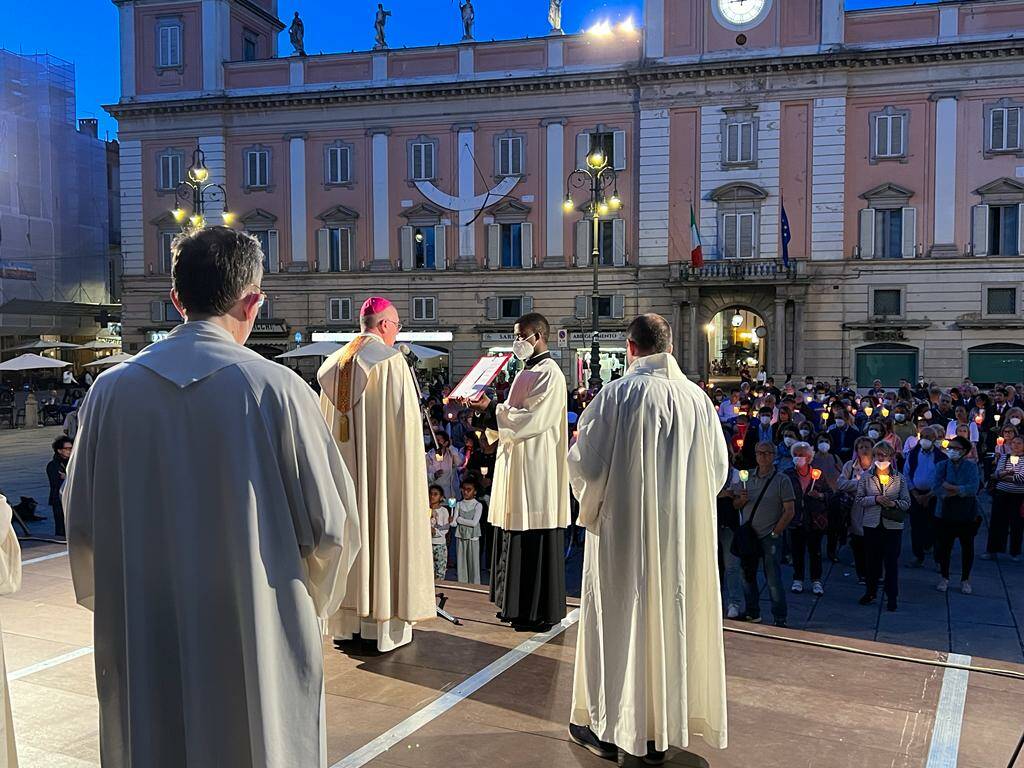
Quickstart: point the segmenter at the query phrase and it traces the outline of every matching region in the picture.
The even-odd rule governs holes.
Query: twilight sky
[[[116,137],[116,124],[100,107],[119,98],[117,9],[110,0],[52,0],[48,2],[8,1],[19,4],[19,21],[0,26],[0,47],[20,53],[49,53],[76,64],[78,117],[97,117],[100,121],[100,136]],[[310,54],[369,49],[373,44],[372,20],[377,0],[279,0],[279,16],[287,22],[298,9],[305,24],[305,48]],[[388,24],[388,43],[394,47],[456,42],[462,35],[457,0],[391,0],[384,5],[394,13]],[[476,15],[475,37],[482,40],[544,35],[547,31],[547,0],[474,0]],[[642,17],[640,0],[605,2],[601,0],[563,0],[563,29],[574,33],[608,17],[613,23],[632,16],[638,25]],[[847,0],[847,9],[914,4],[913,0]],[[281,37],[280,51],[290,51],[286,31]]]

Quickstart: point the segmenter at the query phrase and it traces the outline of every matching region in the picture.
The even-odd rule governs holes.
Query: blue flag
[[[783,203],[782,202],[781,213],[781,229],[782,251],[782,261],[784,266],[788,268],[789,264],[789,244],[791,240],[791,232],[788,217]]]

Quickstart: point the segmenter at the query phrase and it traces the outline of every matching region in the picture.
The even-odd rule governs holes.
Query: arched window
[[[968,350],[968,375],[974,383],[980,386],[990,386],[998,382],[1015,383],[1024,381],[1024,345],[1008,343],[979,345]]]
[[[876,379],[880,379],[884,387],[896,387],[901,379],[912,381],[917,380],[919,353],[917,348],[901,344],[878,343],[861,346],[855,350],[856,372],[856,381],[859,386],[866,386]]]

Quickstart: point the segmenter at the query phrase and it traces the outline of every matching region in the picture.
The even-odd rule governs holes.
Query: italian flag
[[[703,267],[703,256],[701,239],[695,216],[693,205],[691,203],[691,263],[693,267]]]

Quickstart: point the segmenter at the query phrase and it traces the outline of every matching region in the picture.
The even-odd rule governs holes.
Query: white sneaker
[[[735,619],[739,618],[740,614],[740,610],[738,606],[734,604],[730,604],[727,609],[727,619]]]
[[[791,591],[798,594],[803,592],[804,586],[802,581],[794,581],[791,587]]]
[[[1014,555],[1010,557],[1011,562],[1017,563],[1021,562],[1021,556],[1019,555]]]
[[[824,591],[823,586],[820,581],[814,581],[812,585],[812,593],[817,596],[821,596],[824,595]]]
[[[949,583],[948,579],[941,578],[936,586],[937,591],[944,593],[947,592]]]
[[[961,593],[967,595],[972,594],[973,590],[969,581],[963,581],[961,584]]]

